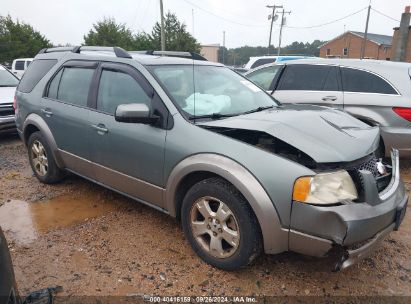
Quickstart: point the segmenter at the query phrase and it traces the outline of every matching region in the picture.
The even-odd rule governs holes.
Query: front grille
[[[13,106],[13,104],[9,103],[11,104],[0,104],[0,117],[3,116],[8,116],[13,115],[15,114]]]
[[[359,171],[362,170],[370,172],[373,176],[375,178],[378,191],[379,192],[383,191],[388,185],[391,179],[391,166],[385,163],[384,164],[388,174],[383,175],[379,173],[377,165],[379,161],[376,157],[371,157],[366,161],[358,165],[346,169],[352,178],[357,188],[357,191],[359,195],[359,201],[363,201],[361,200],[364,199],[364,182],[362,176]]]

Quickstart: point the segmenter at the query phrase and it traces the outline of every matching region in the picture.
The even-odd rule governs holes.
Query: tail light
[[[405,119],[411,122],[411,108],[394,107],[393,110],[396,114]]]

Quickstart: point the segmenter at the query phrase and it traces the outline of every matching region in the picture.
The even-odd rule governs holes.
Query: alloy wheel
[[[221,258],[226,258],[234,254],[238,249],[240,242],[240,232],[237,220],[228,206],[220,200],[212,197],[202,197],[195,202],[190,211],[190,227],[195,240],[206,252],[214,257]]]
[[[45,176],[47,174],[48,170],[48,161],[45,149],[43,145],[40,141],[36,140],[35,140],[32,145],[31,150],[31,154],[32,158],[33,166],[37,174],[41,176]]]

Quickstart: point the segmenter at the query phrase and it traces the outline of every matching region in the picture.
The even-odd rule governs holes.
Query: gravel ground
[[[215,269],[201,261],[193,252],[184,237],[179,223],[170,217],[80,178],[70,175],[61,183],[52,186],[40,184],[33,176],[27,160],[26,149],[16,136],[3,136],[0,140],[0,205],[5,204],[0,209],[12,206],[15,212],[30,212],[31,226],[19,232],[12,225],[4,230],[10,244],[18,285],[22,294],[53,285],[63,285],[63,295],[88,295],[93,296],[142,294],[173,295],[281,295],[345,295],[411,295],[411,213],[408,212],[399,231],[390,235],[373,255],[349,269],[335,273],[330,271],[333,265],[331,260],[312,258],[290,253],[273,256],[262,256],[252,265],[237,272],[226,272]],[[407,183],[407,188],[411,190],[411,162],[403,162],[402,167],[403,176]],[[56,205],[53,215],[46,214],[41,204]],[[29,229],[36,229],[34,237],[26,239],[20,237]],[[81,201],[87,202],[84,208],[77,207]]]

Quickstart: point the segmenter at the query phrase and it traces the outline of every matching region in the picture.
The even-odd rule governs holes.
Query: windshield
[[[174,101],[176,105],[190,117],[194,117],[210,115],[237,115],[254,110],[278,105],[273,98],[251,82],[226,67],[215,66],[185,65],[162,65],[152,67],[152,71]]]
[[[8,71],[4,68],[5,67],[0,66],[0,87],[16,87],[18,84],[19,80],[15,77]]]

